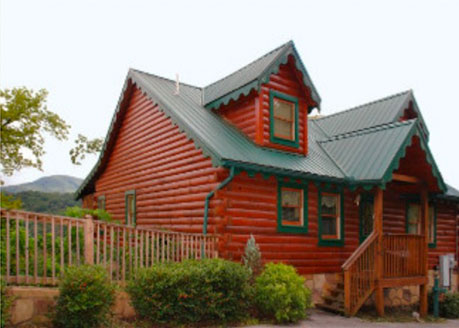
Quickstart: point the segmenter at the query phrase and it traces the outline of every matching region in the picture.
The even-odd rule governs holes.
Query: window
[[[278,186],[278,232],[307,233],[308,228],[307,225],[307,185],[279,181]]]
[[[319,245],[326,246],[342,246],[344,241],[343,218],[343,208],[342,193],[328,192],[320,192],[319,193]]]
[[[297,148],[299,147],[298,136],[298,99],[294,97],[271,90],[270,93],[270,141],[274,143],[280,144]]]
[[[422,229],[421,225],[422,221],[422,216],[421,207],[419,203],[411,202],[407,204],[406,221],[406,230],[408,234],[422,234]],[[436,209],[434,204],[429,204],[428,215],[428,227],[429,247],[436,247]]]
[[[135,226],[136,222],[136,195],[134,190],[130,191],[125,192],[125,221],[126,225],[128,225]]]
[[[102,195],[97,198],[97,208],[103,210],[105,210],[106,207],[105,202],[105,196]]]

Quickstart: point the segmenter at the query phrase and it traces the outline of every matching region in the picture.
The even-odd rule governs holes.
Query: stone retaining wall
[[[49,314],[55,305],[59,292],[57,288],[31,287],[27,286],[10,286],[8,289],[8,294],[13,296],[14,300],[11,309],[11,324],[15,326],[21,326],[25,324],[31,323],[37,326],[48,326],[50,321]],[[113,311],[115,315],[121,318],[131,318],[135,316],[135,312],[129,302],[129,296],[124,292],[117,292],[116,299]]]
[[[323,297],[329,294],[329,291],[336,288],[336,284],[342,280],[342,273],[328,273],[326,274],[322,274],[306,275],[306,285],[311,291],[313,303],[319,303],[323,302]],[[390,307],[416,305],[419,301],[419,286],[404,286],[406,287],[394,288],[388,288],[384,289],[385,302],[385,306]],[[452,285],[451,291],[459,291],[459,273],[454,273],[452,276],[451,287]],[[434,281],[433,274],[433,270],[429,270],[429,290],[433,285]],[[371,296],[364,305],[370,306],[374,304]]]

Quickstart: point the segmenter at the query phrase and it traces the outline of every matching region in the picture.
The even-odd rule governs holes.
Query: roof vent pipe
[[[178,72],[177,74],[176,72],[176,88],[174,94],[175,95],[179,95],[180,91],[179,76]]]

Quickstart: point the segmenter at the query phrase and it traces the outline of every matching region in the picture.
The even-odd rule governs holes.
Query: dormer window
[[[298,148],[299,144],[298,139],[298,99],[292,96],[271,90],[270,93],[270,140],[271,142],[287,146]]]

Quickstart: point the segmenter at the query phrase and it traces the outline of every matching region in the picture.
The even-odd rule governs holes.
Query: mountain
[[[16,193],[26,191],[37,191],[49,193],[71,193],[75,192],[83,180],[79,178],[74,177],[65,175],[53,175],[51,176],[43,177],[36,180],[32,182],[28,183],[13,185],[2,187],[2,191],[10,193]]]

